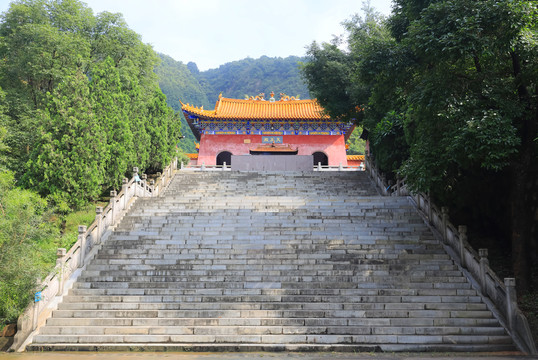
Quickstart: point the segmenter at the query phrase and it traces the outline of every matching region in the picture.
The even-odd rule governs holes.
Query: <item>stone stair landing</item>
[[[124,350],[128,349],[217,351],[260,350],[410,351],[490,351],[514,349],[513,342],[405,197],[380,197],[364,172],[281,173],[179,172],[162,198],[139,199],[81,276],[28,348],[34,350]]]

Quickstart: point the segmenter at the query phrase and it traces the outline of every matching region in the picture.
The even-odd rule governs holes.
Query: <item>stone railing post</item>
[[[201,171],[205,171],[205,162],[202,162],[201,169]]]
[[[59,296],[63,293],[64,285],[64,272],[65,262],[66,252],[67,252],[65,248],[58,248],[56,253],[57,257],[56,263],[59,268],[58,279],[58,284],[59,284],[57,296]]]
[[[506,292],[507,298],[506,303],[507,309],[506,307],[507,319],[510,330],[513,331],[514,327],[515,314],[517,298],[516,287],[516,282],[515,278],[505,278],[504,283],[506,287]]]
[[[459,238],[459,248],[461,267],[466,268],[465,250],[465,244],[467,240],[467,226],[463,225],[459,225],[461,226],[458,226]]]
[[[427,194],[428,202],[428,219],[430,224],[434,223],[433,222],[433,208],[431,198],[431,194],[429,190]]]
[[[488,253],[488,249],[482,248],[480,250],[479,248],[480,268],[480,280],[482,291],[486,296],[486,266],[489,266]]]
[[[318,162],[318,166],[317,167],[318,171],[322,171],[322,167],[321,162]]]
[[[101,207],[96,207],[96,211],[97,229],[97,235],[96,242],[94,243],[99,244],[101,241],[101,237],[103,233],[102,225],[103,221],[102,222],[103,214],[103,208]]]
[[[140,180],[138,173],[138,167],[133,167],[133,172],[132,177],[133,177],[135,181],[134,192],[134,196],[137,196],[138,189],[138,186],[137,186]]]
[[[339,164],[339,171],[343,171],[343,165],[341,161]]]
[[[111,190],[113,191],[110,191],[110,204],[111,210],[110,217],[111,215],[111,220],[110,222],[112,227],[115,223],[116,211],[116,199],[117,193],[115,190]]]
[[[401,196],[401,179],[399,175],[397,175],[396,184],[396,188],[397,196]]]
[[[222,170],[225,170],[226,168],[226,162],[223,162],[223,165]]]
[[[34,298],[33,312],[32,319],[32,331],[36,330],[37,328],[38,322],[39,306],[39,302],[43,300],[41,291],[39,291],[35,293]],[[39,278],[37,282],[39,283]]]
[[[448,217],[449,217],[448,213],[449,211],[448,207],[442,207],[441,210],[442,219],[443,235],[443,239],[445,243],[448,241]],[[431,206],[431,198],[428,200],[430,201],[429,205]]]
[[[127,178],[123,178],[122,181],[122,191],[124,195],[123,199],[122,210],[126,210],[128,202],[127,196],[129,195],[127,194],[128,188],[128,180]]]
[[[163,190],[164,186],[164,177],[163,179],[162,174],[161,172],[157,172],[157,178],[159,182],[160,180],[159,188],[159,192],[161,192]]]
[[[79,225],[78,228],[78,241],[80,242],[79,259],[79,267],[83,267],[86,247],[86,233],[87,227],[83,225]]]
[[[145,197],[147,197],[147,174],[142,174],[141,179],[142,177],[141,185],[142,183],[143,191],[142,196]]]
[[[180,169],[183,170],[184,168],[184,164],[182,160],[180,164]]]

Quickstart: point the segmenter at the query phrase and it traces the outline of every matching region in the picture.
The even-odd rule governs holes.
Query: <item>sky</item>
[[[129,27],[142,36],[143,42],[151,44],[155,51],[168,55],[176,60],[187,63],[193,60],[201,71],[213,68],[217,68],[225,63],[250,57],[258,58],[264,55],[271,57],[304,56],[308,45],[315,41],[319,43],[330,41],[334,35],[340,35],[345,32],[340,23],[351,18],[353,14],[362,14],[363,0],[273,0],[267,1],[243,0],[87,0],[85,2],[96,14],[103,11],[122,13]],[[371,5],[378,11],[385,15],[390,15],[391,0],[372,0]],[[9,7],[10,0],[0,0],[0,12],[6,11]]]

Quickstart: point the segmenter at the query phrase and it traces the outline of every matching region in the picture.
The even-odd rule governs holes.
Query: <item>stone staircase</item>
[[[406,198],[379,196],[364,172],[267,173],[204,172],[179,172],[162,198],[139,199],[81,276],[27,350],[120,350],[124,349],[214,351],[283,350],[380,351],[491,351],[514,350],[513,342]]]

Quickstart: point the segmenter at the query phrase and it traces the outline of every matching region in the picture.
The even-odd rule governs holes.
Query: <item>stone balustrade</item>
[[[133,168],[133,175],[131,179],[124,178],[121,190],[118,194],[115,190],[110,192],[110,202],[105,208],[97,207],[95,221],[88,227],[82,225],[78,226],[78,241],[68,250],[58,248],[56,265],[54,269],[43,281],[38,288],[34,301],[17,320],[17,330],[11,350],[16,351],[22,351],[35,333],[45,322],[60,301],[62,297],[80,274],[82,268],[92,259],[100,245],[109,237],[111,231],[138,197],[150,197],[159,196],[167,187],[177,169],[177,158],[158,175],[156,179],[148,183],[146,175],[138,176],[138,168]]]
[[[370,156],[366,156],[367,171],[374,182],[385,196],[410,196],[419,211],[442,239],[449,253],[474,283],[483,296],[491,301],[489,305],[494,313],[498,314],[498,318],[509,333],[520,350],[530,354],[538,353],[526,318],[517,305],[516,284],[514,278],[505,278],[503,282],[491,268],[487,259],[488,253],[487,249],[479,249],[478,254],[467,241],[467,226],[461,225],[456,228],[449,220],[449,209],[445,207],[439,208],[433,203],[428,195],[420,193],[416,194],[410,194],[405,186],[405,182],[399,179],[396,185],[388,184],[386,180],[380,173],[375,163]]]

